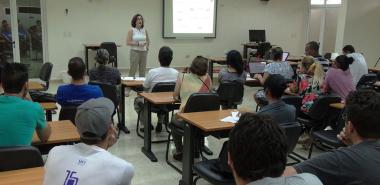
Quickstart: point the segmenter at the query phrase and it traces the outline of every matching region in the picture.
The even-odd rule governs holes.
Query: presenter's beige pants
[[[134,77],[137,70],[138,67],[139,69],[139,77],[145,77],[146,66],[147,60],[147,51],[143,51],[133,50],[131,48],[130,53],[130,67],[129,76]]]

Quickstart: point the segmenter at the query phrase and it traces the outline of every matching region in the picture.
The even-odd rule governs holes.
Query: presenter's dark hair
[[[226,61],[227,65],[228,65],[235,69],[240,76],[243,72],[243,63],[241,54],[237,51],[236,50],[232,50],[227,53]]]
[[[78,80],[83,79],[86,69],[85,70],[85,65],[82,59],[83,58],[78,57],[74,57],[69,60],[68,67],[68,73],[72,78],[74,80]]]
[[[345,71],[349,69],[349,65],[353,63],[354,59],[352,57],[348,57],[344,55],[339,55],[341,56],[338,56],[335,60],[337,67],[342,70]]]
[[[131,25],[134,29],[136,26],[136,22],[138,17],[140,16],[142,19],[142,24],[141,28],[145,27],[144,26],[144,19],[142,15],[138,13],[139,14],[135,14],[132,19],[131,21]]]
[[[160,65],[164,67],[166,67],[170,66],[173,56],[173,52],[171,48],[167,46],[164,46],[160,48],[158,57],[159,59]]]
[[[342,50],[344,51],[342,52],[349,53],[355,53],[355,50],[353,46],[351,45],[348,45],[344,46]]]
[[[1,82],[5,93],[19,93],[22,91],[23,87],[28,80],[28,72],[27,68],[24,64],[16,63],[5,63],[4,66],[1,79],[2,80]]]
[[[207,59],[201,56],[197,56],[192,62],[191,66],[190,67],[190,72],[199,76],[202,76],[206,74],[207,72],[208,66]]]
[[[286,165],[287,157],[287,143],[286,137],[278,125],[267,115],[258,115],[254,113],[244,113],[229,134],[229,139],[228,150],[232,161],[234,170],[239,177],[245,180],[254,181],[267,177],[275,178],[281,176]]]

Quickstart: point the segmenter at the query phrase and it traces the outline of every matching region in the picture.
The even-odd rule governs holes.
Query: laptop
[[[287,61],[287,60],[289,56],[289,52],[283,52],[282,59],[282,61]]]
[[[264,73],[265,65],[266,67],[266,62],[262,61],[258,61],[260,62],[250,62],[249,65],[249,73],[252,74],[259,74]]]

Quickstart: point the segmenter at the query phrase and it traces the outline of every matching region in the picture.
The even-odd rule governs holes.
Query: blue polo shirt
[[[103,95],[102,91],[99,86],[85,84],[81,85],[66,84],[68,85],[63,85],[59,87],[57,91],[56,98],[57,102],[62,106],[76,106],[80,105],[86,101],[90,99],[95,98],[103,97]]]
[[[25,145],[30,145],[32,141],[33,134],[36,129],[44,129],[46,126],[46,122],[43,108],[37,103],[30,101],[14,96],[10,96],[2,95],[0,98],[0,147],[8,146]]]

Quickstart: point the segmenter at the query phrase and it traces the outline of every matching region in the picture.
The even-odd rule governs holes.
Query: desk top
[[[152,103],[153,104],[158,105],[162,105],[174,103],[176,102],[173,97],[173,92],[161,92],[149,93],[143,92],[139,94],[140,96],[144,97],[144,99]]]
[[[142,87],[144,82],[145,81],[131,80],[122,80],[122,84],[125,86],[130,87]]]
[[[216,111],[195,112],[191,113],[178,113],[177,115],[181,118],[188,122],[188,123],[193,125],[197,127],[205,132],[219,131],[232,129],[234,125],[234,123],[225,122],[219,121],[222,119],[226,117],[231,115],[231,110],[218,110]]]
[[[78,133],[76,128],[72,122],[68,120],[63,120],[65,121],[56,121],[48,122],[48,123],[51,127],[51,134],[47,142],[45,143],[41,143],[35,131],[32,141],[32,145],[39,145],[50,144],[59,143],[70,142],[79,141],[80,137]]]
[[[371,67],[373,68],[368,68],[368,71],[376,72],[376,73],[380,72],[380,67]]]
[[[57,110],[58,108],[55,102],[41,102],[40,104],[43,108],[45,110]]]
[[[30,82],[29,80],[28,85],[29,90],[38,90],[36,91],[43,90],[44,89],[43,85],[37,82],[31,81]]]
[[[93,48],[99,48],[101,44],[84,44],[83,43],[84,47]],[[123,45],[117,44],[116,45],[117,47],[121,47]]]
[[[1,172],[0,171],[0,176],[1,182],[0,180],[0,185],[26,185],[24,184],[33,185],[40,185],[43,183],[44,173],[44,167],[34,167],[36,168],[31,168],[16,170]]]
[[[344,109],[345,105],[344,103],[333,103],[328,106],[338,109]]]

